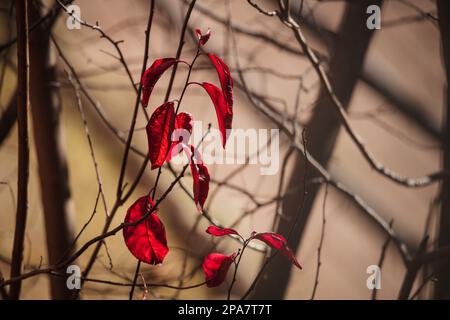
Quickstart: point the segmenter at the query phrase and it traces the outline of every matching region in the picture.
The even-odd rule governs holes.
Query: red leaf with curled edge
[[[190,133],[192,133],[192,129],[193,125],[192,120],[193,122],[193,118],[192,114],[184,112],[178,113],[175,119],[175,129],[182,129],[186,130]],[[183,142],[187,143],[187,141],[185,141]]]
[[[221,58],[213,54],[209,53],[208,56],[215,67],[216,71],[217,71],[222,90],[225,100],[230,108],[230,112],[232,112],[233,100],[233,80],[230,72],[228,67]]]
[[[202,265],[205,276],[206,283],[208,287],[217,287],[225,280],[227,273],[237,254],[235,252],[229,256],[223,254],[217,253],[210,253],[205,257]]]
[[[153,169],[161,167],[167,157],[171,143],[171,137],[174,126],[175,119],[174,102],[166,102],[154,111],[146,127],[148,142],[149,156],[151,163],[151,169]]]
[[[195,29],[195,32],[199,40],[200,45],[205,45],[208,40],[209,40],[211,33],[210,29],[208,28],[207,32],[204,34],[203,35],[200,29]]]
[[[164,72],[174,64],[178,61],[174,58],[164,58],[160,59],[156,59],[153,63],[144,73],[141,80],[142,88],[142,102],[145,108],[147,107],[150,96],[154,87],[156,83]]]
[[[194,202],[196,205],[199,212],[203,214],[203,207],[208,195],[209,189],[210,176],[207,167],[203,163],[199,151],[194,149],[194,148],[191,144],[190,148],[182,142],[180,142],[175,145],[175,150],[170,150],[171,155],[175,155],[183,149],[188,158],[191,172],[193,179],[193,184]],[[168,155],[167,159],[169,160],[172,158]]]
[[[126,245],[132,254],[141,261],[153,265],[162,263],[169,250],[167,244],[166,234],[164,226],[156,214],[157,208],[150,215],[141,222],[134,226],[125,226],[123,229],[123,234]],[[125,219],[124,223],[132,223],[138,221],[149,212],[149,211],[154,205],[153,200],[148,196],[143,196],[136,201],[128,210]]]
[[[235,230],[231,228],[223,228],[212,225],[207,228],[206,232],[214,236],[222,236],[227,235],[234,234],[238,235],[238,232]]]
[[[203,207],[208,195],[209,189],[210,176],[207,167],[203,163],[201,159],[198,150],[193,158],[191,155],[190,166],[193,179],[193,183],[194,201],[200,213],[203,213]],[[194,153],[194,148],[195,147],[191,146],[191,153]]]
[[[222,142],[224,149],[228,138],[229,132],[232,127],[232,122],[233,116],[232,107],[228,106],[224,96],[222,92],[218,87],[210,83],[204,82],[199,84],[206,90],[210,97],[215,107],[216,113],[218,119],[219,129],[221,133],[222,137]]]
[[[177,114],[175,118],[174,130],[172,133],[171,142],[171,146],[167,156],[166,161],[168,162],[174,157],[180,153],[184,148],[188,148],[186,144],[188,143],[190,136],[192,132],[193,122],[193,116],[189,113],[182,112]]]
[[[257,233],[252,236],[252,239],[257,239],[264,242],[271,247],[281,252],[285,256],[296,266],[300,269],[302,269],[301,265],[296,258],[292,250],[288,247],[287,240],[283,236],[276,233],[270,232],[264,233]]]

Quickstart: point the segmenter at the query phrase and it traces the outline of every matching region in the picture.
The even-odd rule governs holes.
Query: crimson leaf
[[[218,87],[211,83],[203,82],[201,85],[208,93],[213,103],[215,108],[218,121],[219,127],[222,137],[222,142],[224,148],[228,137],[229,130],[231,130],[232,126],[233,113],[231,107],[227,105],[227,103],[221,91]]]
[[[153,169],[161,167],[165,160],[171,145],[170,140],[174,125],[175,119],[174,102],[166,102],[155,110],[150,119],[146,127],[148,141],[149,157],[152,165],[151,168]]]
[[[208,28],[207,32],[204,34],[203,35],[200,29],[195,29],[195,32],[199,40],[200,45],[205,45],[208,40],[209,40],[211,33],[210,29]]]
[[[141,222],[134,226],[127,226],[123,228],[123,235],[126,244],[131,253],[138,259],[149,264],[161,264],[169,250],[167,244],[166,234],[164,226],[156,214],[156,210]],[[149,212],[150,208],[154,206],[154,203],[149,196],[143,196],[136,201],[128,210],[124,223],[132,223],[138,221]]]
[[[292,250],[288,247],[287,240],[281,235],[276,233],[270,232],[264,233],[257,233],[253,235],[252,239],[257,239],[264,242],[271,247],[281,252],[285,256],[296,266],[300,269],[302,269],[301,265],[296,258]]]
[[[224,96],[227,103],[231,109],[233,105],[233,80],[230,72],[228,67],[221,58],[213,54],[209,53],[208,56],[213,64],[218,74],[219,79]]]
[[[208,287],[216,287],[220,285],[225,279],[230,266],[236,257],[236,253],[231,254],[233,255],[228,256],[218,253],[210,253],[205,257],[202,265],[205,276],[206,283]]]
[[[190,161],[190,166],[193,179],[193,183],[194,201],[198,209],[201,214],[203,211],[203,207],[208,195],[210,178],[208,170],[206,166],[202,162],[195,158]],[[190,148],[193,149],[193,147]]]
[[[167,155],[166,161],[168,162],[174,157],[180,153],[184,148],[188,148],[186,144],[188,141],[192,132],[193,123],[192,125],[193,118],[190,113],[180,112],[182,113],[177,114],[175,118],[174,130],[172,134],[171,143],[170,149]]]
[[[147,107],[151,93],[156,83],[164,72],[174,64],[178,61],[174,58],[161,58],[163,59],[158,59],[154,61],[154,62],[144,73],[141,80],[142,88],[142,102],[145,107]]]
[[[231,228],[222,228],[212,225],[207,228],[206,232],[214,236],[221,236],[233,234],[237,234],[239,233],[235,230]]]

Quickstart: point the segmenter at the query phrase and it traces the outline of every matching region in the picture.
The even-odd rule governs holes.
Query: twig
[[[136,266],[136,268],[132,284],[131,289],[129,293],[129,300],[132,300],[137,280],[138,275],[140,274],[139,272],[141,264],[141,262],[139,259]]]
[[[97,182],[99,187],[99,191],[105,211],[105,212],[108,217],[108,209],[105,196],[104,194],[103,185],[98,166],[98,163],[95,154],[92,139],[90,134],[86,116],[84,110],[83,105],[81,100],[80,89],[79,85],[72,77],[72,76],[69,70],[67,74],[69,81],[73,87],[75,94],[77,107],[80,114],[85,132],[86,138],[87,138],[91,156],[94,166]]]
[[[434,274],[432,273],[431,273],[423,279],[422,283],[418,286],[417,290],[411,295],[410,300],[414,300],[422,291],[428,283],[430,281],[436,281],[436,278]]]
[[[234,262],[234,271],[232,280],[228,290],[227,296],[227,300],[230,300],[233,287],[236,281],[236,278],[239,266],[244,252],[247,245],[247,241],[245,241],[242,247],[243,248],[239,250],[238,254],[239,256],[237,262]]]
[[[378,264],[379,269],[381,270],[384,262],[387,250],[392,239],[389,237],[387,237],[382,247]],[[376,300],[378,289],[374,287],[372,290],[372,294],[371,298],[372,300]],[[388,227],[392,228],[393,221],[392,219]]]
[[[263,9],[257,4],[251,0],[247,0],[247,2],[261,13],[267,16],[278,16],[279,14],[279,12],[274,10],[275,11],[267,11]]]
[[[398,299],[401,300],[406,300],[409,298],[410,292],[413,286],[416,276],[422,265],[421,261],[417,258],[421,255],[426,251],[427,246],[429,237],[425,236],[422,240],[419,246],[417,253],[407,267],[407,270],[399,292]]]
[[[196,0],[192,0],[187,10],[185,18],[181,30],[179,42],[176,55],[176,59],[178,60],[181,56],[182,50],[183,50],[185,35],[189,20],[193,9],[196,3]],[[174,67],[173,67],[168,86],[164,101],[167,102],[169,99],[173,84],[177,70],[177,65],[176,63]]]
[[[326,206],[326,201],[328,193],[328,184],[325,184],[325,188],[323,201],[322,208],[322,217],[321,232],[319,244],[317,251],[317,262],[315,278],[314,285],[312,293],[311,298],[310,300],[314,300],[317,289],[319,282],[319,276],[320,270],[322,263],[321,258],[321,254],[325,233],[326,216],[325,212]]]

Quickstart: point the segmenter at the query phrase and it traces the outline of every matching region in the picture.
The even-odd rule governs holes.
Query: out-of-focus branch
[[[50,264],[56,264],[66,254],[73,241],[72,217],[74,213],[71,197],[66,155],[61,125],[61,97],[57,86],[56,61],[50,41],[50,31],[41,23],[34,32],[30,33],[30,98],[37,159],[46,235],[48,258]],[[51,296],[55,299],[67,299],[70,294],[64,279],[52,277],[50,281]],[[30,4],[29,9],[30,21],[38,21],[43,17],[38,2]]]
[[[439,181],[445,178],[450,177],[450,173],[445,169],[420,177],[414,178],[403,176],[396,172],[386,167],[374,157],[359,135],[354,129],[350,122],[346,113],[344,105],[337,95],[332,85],[330,80],[315,54],[309,46],[299,25],[286,11],[279,15],[280,20],[291,29],[294,35],[313,66],[325,90],[325,92],[332,103],[341,123],[346,131],[369,165],[376,171],[383,176],[392,181],[403,186],[412,188],[423,187]]]
[[[6,109],[2,110],[2,114],[0,116],[0,146],[1,146],[11,131],[13,127],[16,122],[17,114],[17,89],[16,89],[10,100]],[[4,85],[5,81],[7,68],[10,63],[9,58],[9,50],[5,50],[1,55],[2,60],[3,59],[0,72],[0,97],[3,92]],[[14,6],[14,1],[10,1],[10,6],[8,16],[8,35],[10,40],[12,37],[12,26],[14,22],[14,16],[13,12]]]
[[[377,266],[380,268],[381,271],[386,255],[387,250],[392,239],[389,237],[387,237],[381,248],[381,251]],[[378,289],[377,288],[373,288],[372,291],[371,299],[376,301]],[[391,220],[390,225],[391,229],[392,228],[393,220]]]
[[[5,111],[1,114],[0,123],[0,146],[1,146],[11,131],[16,121],[17,115],[17,90],[12,97]]]
[[[29,52],[28,23],[28,0],[16,0],[17,51],[18,70],[17,89],[17,110],[18,132],[18,143],[19,147],[18,154],[18,186],[17,209],[11,267],[11,278],[20,276],[22,270],[23,250],[27,217],[28,197],[29,163],[28,119],[29,93]],[[10,285],[9,298],[13,300],[19,299],[21,288],[21,280]]]
[[[56,3],[47,13],[45,16],[43,16],[36,21],[33,21],[28,29],[28,33],[29,33],[35,30],[39,27],[43,27],[44,29],[49,30],[52,26],[56,19],[60,10],[60,5]],[[12,38],[7,42],[3,44],[0,45],[0,52],[1,52],[10,48],[11,46],[15,44],[18,39],[19,38]],[[67,5],[73,2],[73,0],[63,0],[62,3],[66,5]]]
[[[413,258],[411,262],[408,264],[406,273],[403,281],[400,290],[398,298],[400,300],[405,300],[409,298],[410,292],[412,288],[417,274],[422,266],[422,262],[417,258],[426,252],[429,237],[425,236],[420,243],[419,248],[416,254]]]
[[[373,32],[359,26],[365,23],[368,1],[358,1],[347,4],[345,13],[339,32],[339,40],[335,42],[330,63],[329,72],[333,78],[322,85],[319,97],[324,96],[315,107],[313,116],[307,125],[307,139],[309,147],[309,152],[316,161],[322,166],[326,166],[331,156],[340,125],[339,120],[329,110],[332,103],[327,95],[328,89],[332,87],[329,81],[334,85],[333,97],[339,96],[343,104],[343,108],[347,106],[353,93],[354,88],[361,72],[364,60]],[[279,299],[283,298],[286,287],[289,280],[289,271],[291,266],[280,257],[275,257],[273,262],[266,269],[265,273],[256,289],[253,298],[260,299],[274,298]],[[299,190],[297,194],[292,195],[283,201],[283,218],[278,221],[276,232],[284,235],[291,226],[291,222],[298,214],[298,200],[304,190]],[[290,246],[295,252],[298,247],[316,195],[319,189],[319,185],[309,188],[305,207],[301,215],[300,220],[289,242]],[[292,189],[300,185],[303,175],[303,167],[302,162],[306,160],[299,155],[287,188]],[[308,58],[314,57],[314,68],[321,66],[316,56],[308,46],[301,46]],[[283,23],[296,23],[290,16],[288,12],[278,14],[283,21],[289,17],[289,21]],[[307,179],[312,179],[317,176],[317,170],[310,170]],[[381,5],[380,1],[376,4]]]
[[[322,249],[325,235],[326,215],[326,204],[328,192],[328,184],[326,184],[324,194],[322,208],[322,218],[321,233],[318,247],[317,252],[317,261],[315,279],[313,287],[312,295],[311,296],[311,300],[314,300],[317,290],[319,282],[319,277],[321,265],[322,265],[321,256]]]
[[[450,171],[450,5],[449,1],[438,0],[437,4],[439,19],[439,27],[441,36],[443,65],[445,69],[447,81],[444,101],[446,101],[444,121],[443,148],[443,168]],[[441,209],[439,221],[438,242],[438,249],[450,244],[450,178],[443,181],[441,192]],[[450,257],[435,265],[437,269],[435,273],[437,280],[434,295],[436,299],[450,299]]]
[[[403,114],[411,120],[429,135],[440,142],[441,140],[441,133],[427,118],[427,117],[414,102],[398,93],[397,87],[386,84],[383,74],[376,74],[368,70],[363,70],[360,76],[362,80],[373,89],[383,96]],[[302,51],[286,44],[282,43],[269,35],[252,30],[234,23],[229,26],[234,32],[242,34],[249,37],[262,40],[276,48],[288,53],[302,57],[305,57]],[[317,24],[311,16],[303,15],[301,23],[302,28],[313,34],[317,42],[325,46],[328,42],[336,41],[337,34],[323,26]],[[226,24],[226,20],[200,4],[195,9],[218,23]],[[428,21],[432,18],[425,12],[421,12],[419,8],[413,8],[417,12],[419,17],[427,18]],[[324,56],[315,51],[315,53],[320,59],[325,60]],[[384,28],[389,21],[382,23]],[[404,1],[406,5],[412,4]],[[267,36],[270,40],[266,40]]]
[[[0,288],[0,295],[3,300],[8,300],[9,298],[8,293],[5,287],[1,287],[3,288]],[[0,285],[4,280],[3,275],[0,269]]]

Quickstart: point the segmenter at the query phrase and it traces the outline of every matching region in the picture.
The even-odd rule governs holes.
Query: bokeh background
[[[441,169],[441,132],[443,127],[445,74],[441,57],[441,43],[434,1],[418,0],[384,1],[382,9],[382,27],[374,33],[348,107],[349,119],[369,148],[384,165],[406,176],[417,177]],[[295,115],[299,124],[307,124],[320,100],[320,82],[304,56],[279,47],[251,34],[262,34],[290,48],[301,49],[291,33],[277,18],[262,15],[244,0],[201,0],[196,3],[190,20],[182,55],[189,62],[195,53],[192,28],[211,29],[213,35],[204,49],[222,56],[237,80],[237,59],[250,89],[272,103],[282,119]],[[366,287],[367,267],[378,263],[386,235],[359,208],[331,186],[322,185],[317,193],[296,254],[304,270],[291,269],[284,299],[309,299],[314,286],[323,213],[326,219],[316,299],[370,299],[373,292]],[[398,237],[414,252],[426,231],[434,240],[440,206],[439,184],[413,189],[397,185],[373,171],[345,132],[339,131],[327,167],[332,176],[357,194],[386,221],[391,223]],[[86,88],[115,127],[126,136],[135,102],[135,92],[110,43],[90,28],[69,30],[66,26],[67,14],[62,11],[52,30],[54,37]],[[260,176],[259,165],[224,165],[209,166],[212,182],[207,206],[209,215],[227,227],[238,221],[235,227],[244,235],[271,229],[277,206],[276,202],[254,209],[277,195],[281,172],[272,176]],[[178,185],[160,207],[160,216],[167,229],[170,251],[162,266],[143,266],[142,271],[147,283],[179,284],[180,274],[185,269],[183,285],[202,283],[201,260],[218,241],[204,232],[210,223],[198,214],[193,202]],[[72,85],[67,77],[67,66],[52,49],[57,65],[58,86],[62,97],[61,144],[67,157],[72,227],[76,234],[90,218],[96,201],[98,186],[88,142]],[[77,0],[82,20],[99,25],[112,39],[124,41],[120,45],[135,82],[139,81],[149,0]],[[14,230],[17,169],[17,129],[15,125],[0,145],[0,271],[8,279]],[[109,210],[114,202],[124,146],[111,132],[83,94],[82,99]],[[310,45],[328,62],[345,12],[346,2],[304,0],[300,21]],[[29,199],[24,260],[26,271],[48,263],[45,230],[35,142],[30,128],[31,142]],[[187,8],[186,1],[157,0],[150,40],[149,64],[156,58],[174,56],[177,49],[181,27]],[[131,281],[137,262],[126,248],[121,233],[106,239],[90,277],[118,281]],[[382,270],[382,287],[377,293],[378,299],[396,299],[406,270],[397,249],[391,243],[387,248]],[[235,88],[234,128],[278,128],[252,105],[242,90]],[[16,83],[16,52],[14,45],[2,53],[0,106],[3,115],[14,95]],[[181,109],[191,112],[196,119],[217,127],[214,110],[207,95],[200,88],[190,87]],[[180,291],[149,286],[149,298],[224,299],[228,285],[213,289],[202,287]],[[264,255],[248,249],[239,270],[233,297],[238,298],[247,290],[260,269]],[[128,299],[129,288],[88,282],[80,295],[84,299]],[[42,275],[24,280],[21,297],[25,299],[50,299],[49,276]],[[136,190],[116,214],[112,227],[122,222],[128,206],[152,187],[157,173],[147,168]],[[10,20],[10,1],[2,0],[0,16],[0,41],[5,44],[15,33],[14,14]],[[92,221],[77,242],[77,247],[101,232],[105,219],[105,209],[101,202]],[[217,82],[215,72],[204,58],[200,58],[192,80]],[[163,101],[169,78],[169,71],[158,81],[149,106],[150,113]],[[133,144],[146,152],[145,117],[140,109]],[[131,152],[125,181],[132,181],[142,162],[140,155]],[[178,98],[186,75],[185,68],[179,67],[171,98]],[[227,238],[219,242],[217,251],[229,254],[240,246],[236,241]],[[285,190],[298,160],[295,155],[287,161],[283,185]],[[169,186],[174,177],[166,169],[161,176],[160,192]],[[289,147],[289,139],[280,135],[280,166]],[[431,281],[417,297],[424,299],[432,298]],[[429,274],[424,268],[417,279],[413,292]],[[273,1],[258,1],[267,11],[277,7]],[[83,268],[89,256],[89,251],[75,262]],[[191,187],[191,176],[182,178],[189,191]],[[301,1],[292,1],[293,11],[297,10]],[[45,1],[43,11],[55,4]],[[134,296],[139,299],[143,293],[139,288]]]

